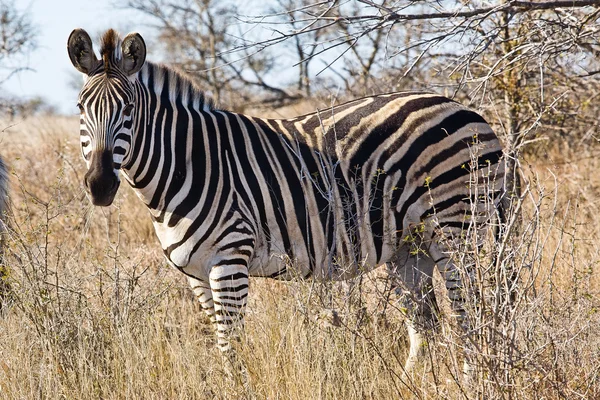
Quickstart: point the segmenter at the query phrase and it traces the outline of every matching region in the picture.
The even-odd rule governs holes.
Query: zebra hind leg
[[[450,304],[452,315],[461,332],[463,339],[460,344],[464,351],[463,375],[468,382],[474,375],[474,350],[470,336],[472,328],[471,323],[470,316],[468,311],[475,310],[477,306],[478,294],[473,285],[473,267],[466,259],[459,268],[450,256],[450,252],[445,250],[441,244],[432,244],[429,251],[439,270],[445,283],[447,294]],[[467,301],[474,302],[473,304],[467,304]]]
[[[214,305],[211,288],[209,283],[207,282],[190,277],[188,277],[188,281],[193,292],[196,298],[199,302],[203,310],[210,319],[211,323],[214,325],[216,321]]]
[[[217,334],[217,345],[223,357],[225,371],[227,378],[240,378],[244,384],[246,380],[246,374],[242,364],[237,360],[235,352],[231,347],[231,341],[238,339],[238,330],[233,326],[241,323],[241,313],[237,316],[229,314],[228,316],[234,321],[237,317],[238,322],[229,324],[223,316],[228,315],[222,311],[227,308],[223,306],[223,299],[228,297],[224,292],[220,291],[226,286],[217,282],[225,282],[211,275],[211,281],[207,282],[189,277],[188,280],[194,294],[200,303],[203,310],[209,318]],[[245,300],[247,293],[247,288],[244,293],[237,297],[243,297],[243,304],[241,308],[245,305]],[[215,290],[217,301],[213,298],[213,290]]]
[[[423,361],[425,354],[426,346],[425,337],[437,328],[437,303],[433,287],[432,275],[435,265],[429,258],[420,254],[410,254],[405,256],[397,258],[393,265],[391,273],[397,284],[396,291],[399,295],[407,317],[405,321],[409,335],[410,347],[404,370],[406,374],[411,373],[417,364]]]

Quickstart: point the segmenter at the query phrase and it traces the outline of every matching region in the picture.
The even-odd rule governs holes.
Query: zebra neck
[[[147,205],[155,219],[162,220],[168,215],[186,216],[202,203],[212,201],[211,196],[219,190],[222,169],[221,140],[216,120],[216,114],[222,115],[222,112],[211,110],[206,104],[203,97],[191,83],[176,73],[163,67],[151,64],[140,72],[137,91],[139,109],[134,126],[134,135],[130,158],[123,169],[126,179],[143,202]]]

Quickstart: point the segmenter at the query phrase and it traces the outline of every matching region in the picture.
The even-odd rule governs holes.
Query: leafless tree
[[[347,89],[367,86],[368,81],[384,80],[390,88],[412,87],[411,79],[431,89],[437,86],[452,96],[488,110],[487,115],[505,141],[509,154],[509,169],[514,170],[514,162],[523,145],[537,139],[542,127],[569,133],[576,137],[593,137],[599,123],[594,121],[581,132],[581,120],[598,114],[590,98],[596,97],[600,67],[598,56],[600,0],[540,1],[495,0],[486,2],[473,0],[449,1],[426,0],[416,2],[411,0],[389,1],[358,0],[353,1],[323,1],[302,7],[303,19],[297,20],[287,30],[281,27],[281,13],[245,19],[273,32],[263,40],[244,44],[243,50],[262,49],[290,41],[297,42],[299,37],[314,37],[317,32],[328,29],[327,40],[313,43],[320,49],[302,61],[330,54],[326,65],[344,81]],[[511,192],[516,192],[516,179],[509,178]],[[298,8],[287,11],[290,18],[297,14]],[[582,109],[582,103],[595,110],[588,112]],[[404,86],[402,80],[410,80]]]
[[[27,68],[15,65],[15,58],[26,53],[35,47],[35,29],[32,24],[27,13],[19,10],[16,7],[14,1],[10,0],[0,0],[0,67],[2,71],[2,76],[0,76],[0,84],[4,82],[16,73]]]
[[[315,83],[319,78],[324,88],[337,87],[341,98],[402,89],[426,89],[439,91],[486,111],[486,116],[504,139],[509,153],[509,169],[514,170],[517,156],[530,142],[555,137],[568,137],[577,141],[596,137],[598,108],[595,101],[599,86],[600,0],[538,1],[499,0],[421,0],[352,0],[342,1],[268,0],[243,8],[237,2],[206,0],[130,0],[127,5],[153,17],[171,63],[188,72],[219,102],[234,108],[253,103],[279,105],[291,100],[316,94]],[[509,177],[510,191],[516,193],[516,180]]]
[[[25,62],[22,57],[35,48],[36,42],[36,31],[31,21],[28,13],[17,8],[13,0],[0,0],[0,86],[13,76],[18,73],[28,69]],[[12,113],[12,106],[19,103],[18,99],[14,99],[10,100],[3,97],[0,100],[0,109],[7,110]]]
[[[239,109],[251,102],[271,102],[279,104],[295,97],[282,88],[269,83],[268,75],[274,64],[273,56],[267,52],[258,53],[247,48],[233,54],[229,52],[246,34],[234,18],[237,14],[237,3],[227,1],[197,0],[171,1],[167,0],[129,0],[127,5],[153,18],[159,34],[160,42],[164,47],[168,63],[189,74],[202,89],[206,90],[217,104],[223,104]]]
[[[314,75],[311,71],[310,66],[313,62],[323,42],[327,40],[331,32],[331,26],[327,22],[317,19],[314,24],[320,29],[315,29],[304,35],[295,35],[290,42],[286,43],[291,51],[289,55],[289,63],[294,65],[297,70],[295,88],[296,91],[304,96],[310,96],[312,93],[312,86]],[[277,0],[271,14],[280,16],[278,24],[284,29],[298,30],[302,27],[307,17],[312,18],[311,14],[306,14],[305,10],[312,8],[313,2],[308,0]],[[244,20],[245,16],[239,16],[240,20]],[[250,26],[255,22],[250,21]],[[248,40],[246,43],[251,44]]]

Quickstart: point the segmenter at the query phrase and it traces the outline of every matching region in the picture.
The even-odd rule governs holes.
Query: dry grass
[[[479,335],[476,380],[465,384],[460,373],[461,339],[448,323],[429,343],[429,361],[409,381],[401,375],[407,348],[401,314],[393,304],[387,304],[380,274],[365,275],[360,283],[318,286],[309,281],[289,284],[260,279],[253,279],[245,335],[238,351],[249,373],[246,386],[226,378],[209,324],[191,297],[183,275],[165,266],[146,211],[128,188],[122,187],[116,206],[106,209],[92,209],[84,195],[80,182],[85,168],[79,154],[76,119],[59,118],[23,121],[2,131],[2,153],[13,172],[11,231],[6,259],[13,290],[0,320],[0,399],[48,398],[161,398],[353,399],[386,398],[507,398],[519,399],[600,398],[600,280],[595,273],[599,259],[599,204],[600,178],[591,172],[600,167],[597,157],[570,157],[553,151],[547,159],[524,167],[531,189],[524,202],[525,225],[506,260],[523,268],[518,304],[495,315],[483,315],[473,322]]]

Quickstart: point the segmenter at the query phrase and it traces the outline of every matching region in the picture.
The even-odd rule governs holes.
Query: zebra
[[[445,280],[451,305],[459,324],[465,325],[465,278],[459,274],[449,248],[476,220],[491,224],[500,207],[504,186],[503,147],[489,125],[479,114],[446,97],[427,92],[397,92],[366,97],[291,119],[260,118],[218,109],[184,74],[146,60],[146,44],[139,33],[131,33],[122,38],[112,28],[102,35],[98,59],[87,31],[76,28],[68,38],[68,53],[73,66],[83,74],[84,82],[78,98],[81,149],[87,168],[83,183],[92,205],[110,206],[123,178],[147,207],[167,263],[187,275],[193,292],[216,329],[217,347],[228,355],[242,327],[250,276],[291,279],[343,280],[388,263],[412,301],[407,318],[410,347],[405,367],[408,371],[421,356],[425,326],[435,319],[432,274],[436,264]],[[421,236],[420,251],[414,251],[406,238]]]
[[[9,173],[8,168],[2,157],[0,155],[0,232],[6,232],[6,225],[4,221],[5,219],[5,215],[8,209],[9,182]]]
[[[4,304],[10,296],[11,291],[11,287],[8,281],[9,275],[9,271],[5,265],[4,257],[5,253],[6,240],[5,236],[8,231],[6,218],[8,210],[9,180],[9,173],[8,168],[1,156],[0,158],[0,310],[3,308]]]

